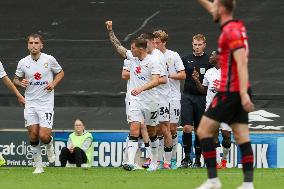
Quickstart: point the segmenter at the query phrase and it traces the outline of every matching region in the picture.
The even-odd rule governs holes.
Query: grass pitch
[[[206,169],[188,169],[166,170],[159,170],[155,172],[148,172],[144,170],[138,170],[130,172],[126,171],[121,168],[91,168],[87,170],[80,168],[45,168],[45,173],[37,175],[32,175],[33,168],[28,167],[14,168],[4,167],[0,167],[0,188],[3,189],[55,189],[122,189],[143,189],[147,188],[154,189],[192,189],[200,185],[206,178]],[[284,169],[255,169],[255,189],[277,189],[284,188]],[[218,172],[220,178],[223,185],[222,189],[233,189],[240,185],[242,181],[242,169],[226,169]]]

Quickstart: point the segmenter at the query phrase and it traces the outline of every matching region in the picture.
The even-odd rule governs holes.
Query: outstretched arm
[[[213,2],[210,1],[208,0],[198,0],[199,4],[201,4],[213,17],[213,13],[214,9]],[[214,2],[215,3],[216,3],[218,2]],[[213,0],[215,1],[217,0]]]
[[[118,53],[124,58],[126,58],[126,55],[127,49],[123,46],[122,45],[116,36],[112,28],[112,21],[106,21],[105,23],[108,31],[110,40],[113,45]]]

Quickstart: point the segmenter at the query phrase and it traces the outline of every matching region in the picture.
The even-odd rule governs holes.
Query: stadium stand
[[[129,48],[131,39],[143,31],[152,31],[159,28],[166,29],[170,35],[169,47],[184,55],[191,52],[191,36],[196,33],[203,33],[207,35],[208,51],[216,48],[216,42],[219,31],[218,26],[213,24],[209,15],[194,1],[165,1],[161,0],[151,1],[128,0],[122,1],[108,0],[104,1],[88,0],[30,0],[26,1],[16,0],[2,0],[0,4],[1,25],[0,30],[0,58],[8,74],[12,79],[18,61],[27,54],[25,38],[29,33],[41,33],[45,39],[45,48],[43,52],[54,55],[65,70],[65,78],[56,91],[56,112],[54,129],[60,129],[69,128],[74,117],[82,117],[87,123],[89,128],[100,129],[126,129],[124,102],[124,95],[126,88],[126,83],[120,79],[120,75],[123,61],[115,52],[108,39],[104,24],[105,20],[113,20],[115,30],[124,45]],[[250,74],[255,101],[258,108],[269,108],[284,118],[284,69],[282,65],[284,55],[281,51],[283,41],[280,34],[284,32],[283,11],[278,11],[284,8],[284,1],[254,0],[246,1],[238,1],[237,17],[245,20],[250,41]],[[0,129],[15,128],[23,128],[23,113],[22,108],[18,106],[15,98],[1,83],[0,88]]]

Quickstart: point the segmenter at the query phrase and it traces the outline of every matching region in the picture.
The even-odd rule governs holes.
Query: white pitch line
[[[145,19],[143,23],[138,29],[131,33],[126,36],[123,40],[124,41],[128,41],[130,37],[138,32],[145,27],[149,20],[150,20],[154,17],[160,13],[160,11],[158,11],[156,12],[149,17]]]

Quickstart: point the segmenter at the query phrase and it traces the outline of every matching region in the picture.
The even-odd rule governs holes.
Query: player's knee
[[[46,135],[40,135],[39,137],[42,143],[47,144],[49,143],[51,139],[49,135],[48,136]]]
[[[184,125],[183,128],[183,132],[187,133],[191,133],[193,131],[193,127],[189,125]]]

